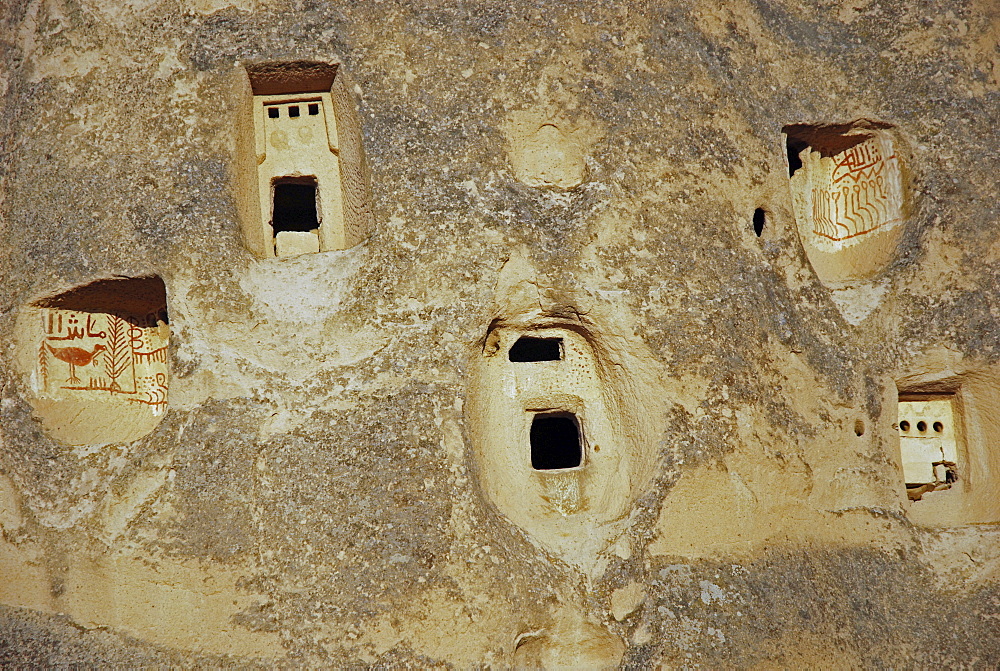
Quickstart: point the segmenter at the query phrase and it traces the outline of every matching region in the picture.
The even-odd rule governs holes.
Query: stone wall
[[[713,668],[996,666],[1000,661],[1000,208],[1000,7],[994,2],[712,0],[675,2],[324,2],[320,0],[29,0],[0,9],[0,543],[0,663],[39,664]],[[282,105],[325,105],[324,182],[293,161],[261,178],[261,147],[295,146],[254,132],[255,89],[247,73],[297,69],[324,72],[324,90],[280,91]],[[282,248],[268,218],[268,180],[320,189],[314,218]],[[947,402],[920,431],[916,412]]]

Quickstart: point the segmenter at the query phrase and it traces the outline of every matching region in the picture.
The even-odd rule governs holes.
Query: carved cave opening
[[[533,416],[530,431],[531,465],[534,470],[559,470],[579,467],[582,462],[583,452],[581,434],[579,423],[575,415],[571,413],[540,413]]]
[[[545,338],[521,336],[508,351],[508,360],[512,362],[537,362],[562,360],[562,338]]]
[[[884,235],[904,222],[907,214],[902,156],[897,150],[891,125],[867,119],[843,124],[793,124],[784,126],[793,211],[809,261],[825,284],[869,277],[883,268],[895,252],[894,239]],[[877,240],[876,244],[866,249],[858,245]]]
[[[370,173],[364,154],[361,126],[353,90],[338,64],[310,61],[256,63],[246,66],[249,87],[243,89],[248,123],[240,126],[240,145],[248,160],[240,162],[240,208],[246,245],[260,258],[286,257],[352,248],[368,237],[374,229],[370,189]]]

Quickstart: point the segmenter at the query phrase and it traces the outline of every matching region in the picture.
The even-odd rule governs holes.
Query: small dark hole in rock
[[[553,470],[579,467],[582,460],[582,450],[580,432],[575,416],[570,413],[562,414],[536,414],[533,419],[530,431],[531,463],[534,470]]]
[[[927,430],[927,426],[926,422],[920,420],[917,424],[917,430],[920,432],[924,432]]]
[[[861,419],[857,419],[855,423],[855,434],[859,437],[863,436],[865,432],[865,424]]]
[[[318,103],[308,104],[308,115],[318,115],[319,111],[319,107]]]
[[[910,427],[910,425],[908,421],[904,420],[899,423],[899,427],[901,431],[905,431],[903,432],[909,431]]]
[[[755,234],[759,237],[762,235],[766,221],[766,214],[764,210],[760,208],[756,208],[753,214],[753,227]]]
[[[508,353],[509,362],[526,362],[557,361],[562,359],[562,338],[541,338],[525,336],[518,339],[510,349]]]
[[[289,109],[289,116],[292,117],[299,117],[300,115],[299,107],[297,106],[290,106]]]
[[[268,118],[279,118],[280,113],[280,109],[276,107],[272,107],[268,108]]]
[[[933,428],[935,432],[939,433],[943,432],[944,426],[942,422],[938,421],[933,423]]]

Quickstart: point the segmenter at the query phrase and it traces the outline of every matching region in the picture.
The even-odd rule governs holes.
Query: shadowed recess
[[[766,214],[764,210],[760,208],[756,208],[753,214],[753,228],[756,235],[758,238],[762,235],[766,222]]]
[[[805,142],[792,137],[788,136],[786,144],[788,163],[789,177],[793,176],[797,171],[803,167],[800,157],[800,153],[805,149],[809,147],[809,144]]]
[[[275,235],[284,231],[308,232],[319,228],[316,204],[317,187],[314,179],[310,182],[298,181],[279,181],[274,184],[272,224]]]
[[[579,467],[582,460],[582,450],[579,427],[575,416],[570,413],[538,414],[533,417],[530,433],[532,467],[536,470],[553,470]]]
[[[310,93],[330,91],[339,66],[335,64],[307,61],[295,61],[291,62],[269,62],[253,64],[246,68],[254,95],[275,95],[293,93]]]
[[[141,315],[158,314],[161,321],[167,322],[166,306],[167,302],[165,285],[158,276],[130,278],[121,277],[94,281],[53,296],[42,298],[32,303],[36,307],[98,313],[123,313],[131,315]]]
[[[524,336],[518,339],[510,349],[508,353],[508,359],[512,362],[528,362],[557,361],[562,359],[562,338],[541,338]]]
[[[890,128],[890,124],[867,120],[859,120],[853,123],[816,125],[810,124],[790,124],[783,127],[781,131],[785,134],[789,160],[790,175],[801,166],[798,157],[802,150],[809,147],[824,157],[834,156],[873,137],[872,131]],[[793,156],[795,165],[793,170]]]

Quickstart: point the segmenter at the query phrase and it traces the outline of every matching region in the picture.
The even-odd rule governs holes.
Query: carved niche
[[[243,80],[246,111],[240,124],[239,189],[244,236],[250,250],[262,258],[292,256],[313,252],[343,250],[357,245],[371,234],[374,227],[370,199],[369,173],[363,149],[360,120],[353,95],[339,64],[307,61],[260,63],[248,66]]]
[[[166,295],[163,281],[154,277],[101,280],[38,300],[22,309],[18,322],[18,359],[27,376],[31,403],[38,418],[53,437],[67,444],[99,444],[134,440],[152,430],[160,420],[166,407],[169,382],[169,328],[167,324]]]
[[[898,142],[889,125],[870,121],[857,121],[846,124],[824,125],[795,124],[784,127],[794,212],[801,241],[811,264],[822,283],[835,286],[869,278],[879,273],[893,260],[901,231],[908,214],[908,205],[905,172]]]

